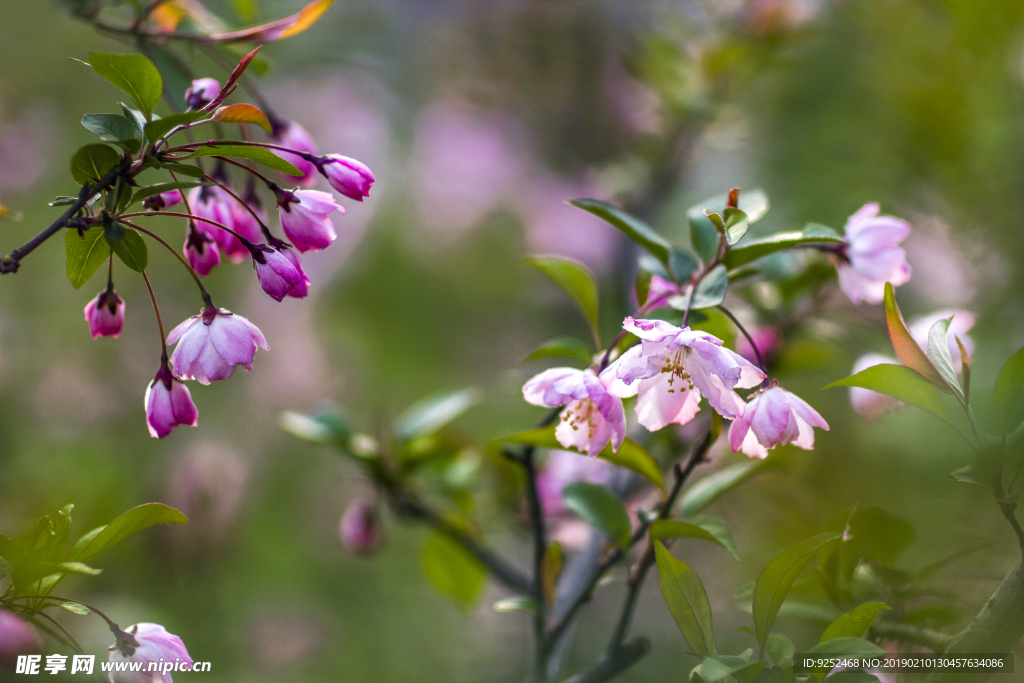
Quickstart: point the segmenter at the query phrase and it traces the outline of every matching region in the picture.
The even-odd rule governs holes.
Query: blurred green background
[[[974,401],[982,423],[988,422],[991,385],[1003,361],[1024,339],[1022,283],[1024,188],[1024,4],[1013,0],[790,0],[703,2],[544,0],[339,0],[320,23],[304,35],[264,48],[274,67],[259,80],[279,112],[307,126],[323,152],[343,153],[368,163],[379,180],[365,205],[346,201],[337,244],[304,260],[314,283],[310,299],[277,304],[262,293],[247,265],[220,267],[208,282],[215,301],[257,323],[273,349],[258,352],[253,370],[211,387],[192,387],[201,425],[156,442],[146,435],[142,395],[158,364],[157,336],[144,285],[125,271],[114,275],[129,316],[121,339],[90,341],[81,308],[103,287],[98,277],[76,292],[66,280],[60,239],[47,243],[0,283],[0,533],[13,535],[44,514],[74,502],[77,536],[137,504],[157,500],[180,508],[193,520],[187,527],[149,531],[102,557],[102,576],[68,580],[65,593],[103,607],[121,624],[155,620],[183,638],[193,658],[213,662],[207,681],[521,681],[525,674],[529,617],[490,610],[503,591],[491,585],[475,608],[462,611],[431,589],[418,564],[425,530],[386,519],[384,548],[368,559],[349,555],[338,542],[338,519],[350,501],[371,489],[348,463],[277,429],[279,411],[335,405],[370,434],[412,402],[438,391],[478,384],[487,398],[458,424],[481,439],[530,427],[541,413],[522,402],[519,387],[544,365],[520,362],[550,336],[587,335],[571,304],[520,260],[527,253],[555,253],[582,260],[602,278],[604,334],[610,339],[628,307],[634,252],[611,228],[563,203],[579,195],[639,203],[654,226],[685,244],[685,207],[731,187],[763,187],[774,205],[758,231],[797,229],[809,220],[841,228],[848,215],[870,200],[915,226],[906,246],[915,278],[898,292],[908,317],[950,307],[975,311]],[[846,390],[819,388],[845,375],[861,352],[886,350],[881,309],[832,297],[814,321],[804,324],[775,366],[780,380],[815,406],[833,428],[787,472],[763,477],[710,510],[731,523],[743,562],[696,544],[679,549],[707,583],[722,649],[750,646],[731,595],[782,547],[815,532],[853,503],[882,507],[914,524],[917,539],[899,565],[911,570],[982,539],[996,544],[943,575],[957,608],[972,615],[1013,561],[1016,544],[986,492],[952,481],[947,473],[967,463],[963,445],[932,417],[904,409],[868,425],[851,410]],[[0,251],[8,252],[58,215],[45,202],[74,190],[66,159],[92,136],[78,124],[82,113],[113,111],[120,94],[74,59],[125,48],[70,17],[58,3],[0,0],[0,201],[20,216],[0,222]],[[654,650],[623,681],[667,680],[686,648],[652,579],[646,585],[634,631],[652,637]],[[623,595],[613,584],[584,609],[565,667],[576,671],[600,654]],[[155,252],[150,272],[168,325],[195,313],[201,304],[177,263]],[[681,121],[679,172],[654,193],[666,126]],[[524,559],[528,540],[520,523],[489,520],[487,527],[501,552]],[[97,620],[67,614],[61,619],[90,652],[104,653],[109,635]],[[262,2],[263,18],[287,14],[303,3]],[[180,222],[152,222],[175,246],[184,238]],[[224,74],[197,52],[195,68],[222,80]],[[741,458],[718,448],[708,471]],[[239,21],[231,3],[209,3],[222,16]],[[800,646],[810,634],[795,620],[788,630]]]

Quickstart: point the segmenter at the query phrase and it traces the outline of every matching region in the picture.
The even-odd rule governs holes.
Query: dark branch
[[[565,681],[565,683],[602,683],[611,679],[632,666],[647,654],[651,648],[651,643],[647,638],[639,637],[620,647],[615,653],[605,655],[589,668],[583,672]]]

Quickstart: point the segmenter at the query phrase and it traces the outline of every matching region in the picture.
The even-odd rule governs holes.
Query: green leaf
[[[251,160],[275,171],[288,175],[299,176],[302,172],[289,162],[264,148],[260,147],[233,144],[229,141],[221,144],[203,146],[194,151],[188,158],[212,156]]]
[[[202,116],[205,113],[196,111],[172,114],[162,118],[155,119],[145,124],[144,130],[146,138],[151,142],[163,138],[174,128],[180,125],[191,123]]]
[[[785,667],[791,667],[793,662],[793,656],[795,652],[795,647],[792,641],[786,635],[774,633],[768,636],[766,643],[766,649],[775,665]]]
[[[701,654],[713,654],[717,652],[713,627],[712,613],[705,589],[696,572],[686,563],[677,559],[669,553],[661,541],[655,540],[654,545],[662,593],[669,610],[692,651]]]
[[[151,116],[161,97],[163,88],[163,80],[156,66],[147,58],[141,55],[122,55],[103,53],[92,53],[89,57],[89,63],[96,72],[121,90],[128,94],[139,108],[145,113],[147,119]]]
[[[753,595],[753,617],[759,645],[763,648],[782,604],[797,577],[818,550],[825,544],[842,537],[842,534],[823,533],[804,540],[786,549],[770,560],[757,577]]]
[[[77,230],[68,230],[65,235],[66,265],[67,274],[72,285],[77,289],[87,282],[99,267],[104,263],[111,253],[111,247],[104,235],[104,228],[100,225],[95,225],[84,232],[84,237],[79,237]]]
[[[125,117],[134,124],[136,131],[136,137],[144,141],[145,135],[144,130],[147,120],[146,116],[141,112],[128,106],[128,105],[120,101],[119,104]],[[151,156],[147,161],[152,160]]]
[[[963,399],[963,394],[953,363],[949,348],[948,330],[953,317],[941,320],[933,324],[929,331],[927,349],[927,355],[951,392]]]
[[[748,663],[743,657],[729,656],[705,656],[701,664],[692,671],[690,680],[694,683],[752,683],[755,679],[762,681],[757,677],[767,665],[763,660],[757,660]],[[762,683],[776,683],[773,681],[765,681]]]
[[[598,200],[590,199],[576,199],[568,203],[589,212],[607,222],[622,232],[628,237],[658,259],[667,268],[671,268],[671,244],[639,219],[614,206]]]
[[[188,182],[181,182],[163,183],[140,188],[135,193],[132,197],[128,205],[129,207],[142,201],[149,197],[173,190],[184,190],[189,189],[203,185],[203,183]]]
[[[806,226],[803,231],[796,231],[777,233],[762,239],[751,242],[739,247],[732,248],[727,251],[723,261],[728,269],[732,270],[752,261],[786,249],[819,244],[835,244],[844,242],[844,238],[832,229],[822,225],[811,223]]]
[[[673,279],[678,282],[687,282],[699,266],[697,256],[687,249],[677,248],[673,248],[670,257],[670,261],[671,271],[675,277],[668,276],[668,279]]]
[[[566,506],[600,531],[619,548],[624,549],[629,545],[632,529],[628,514],[621,500],[606,488],[593,484],[578,481],[565,487],[562,494]]]
[[[164,169],[179,175],[183,175],[200,179],[204,179],[205,175],[202,169],[192,165],[177,163],[156,163],[155,167]]]
[[[248,123],[258,125],[264,129],[269,133],[273,133],[271,125],[265,114],[257,107],[253,105],[244,103],[239,103],[220,107],[213,113],[212,120],[215,121],[229,123]]]
[[[978,486],[987,490],[995,494],[997,486],[997,480],[990,468],[978,463],[973,463],[954,471],[950,475],[954,480]]]
[[[575,359],[580,361],[585,365],[590,365],[593,361],[593,356],[588,347],[578,340],[569,338],[550,340],[535,350],[523,361],[524,363],[551,357],[562,357]]]
[[[1002,368],[995,383],[994,398],[996,414],[1004,431],[1008,431],[1013,425],[1009,423],[1024,386],[1024,346],[1009,358]]]
[[[719,545],[724,548],[738,561],[739,559],[731,532],[723,522],[708,518],[687,521],[671,520],[658,520],[652,523],[649,529],[650,539],[655,540],[663,540],[667,538],[678,538],[685,537],[703,539]]]
[[[85,128],[99,137],[102,141],[117,143],[125,147],[129,152],[134,153],[140,149],[141,143],[137,136],[137,130],[134,122],[123,116],[114,114],[85,114],[81,122]]]
[[[895,352],[902,364],[914,370],[942,392],[950,390],[945,381],[936,369],[927,355],[912,337],[896,301],[893,286],[889,283],[885,284],[885,304],[886,318],[889,336]]]
[[[70,167],[71,173],[75,181],[81,185],[89,183],[94,183],[102,179],[107,173],[121,162],[121,156],[112,148],[104,144],[94,143],[80,148],[72,157]]]
[[[68,611],[78,615],[85,616],[91,614],[91,610],[83,605],[75,602],[64,601],[59,603],[61,607]]]
[[[713,307],[721,304],[725,297],[729,281],[727,269],[723,265],[718,265],[702,278],[694,290],[690,304],[690,308],[694,310]]]
[[[734,245],[739,242],[749,229],[749,222],[747,216],[742,210],[734,208],[725,208],[723,215],[725,232],[728,246]]]
[[[350,445],[351,430],[344,417],[337,413],[331,412],[323,412],[308,416],[294,411],[285,411],[281,416],[279,423],[282,430],[308,442],[326,445],[331,445],[347,451]]]
[[[187,108],[184,98],[184,93],[191,83],[193,76],[186,70],[185,66],[178,57],[171,52],[169,48],[147,41],[144,46],[145,51],[157,67],[164,81],[164,94],[173,108],[180,111]]]
[[[148,247],[140,234],[133,229],[126,229],[121,240],[110,242],[111,249],[127,267],[137,272],[143,272],[148,266]]]
[[[77,573],[89,575],[99,575],[103,570],[90,567],[80,562],[29,562],[15,569],[11,575],[16,587],[21,591],[43,578],[54,575]]]
[[[532,256],[524,260],[541,272],[572,299],[582,311],[595,335],[598,329],[599,303],[598,288],[593,274],[581,264],[571,260],[549,256]]]
[[[486,571],[483,565],[456,542],[447,536],[435,531],[428,539],[422,553],[422,560],[425,573],[432,585],[444,594],[454,598],[465,607],[472,605],[483,588]]]
[[[80,539],[72,551],[72,561],[86,561],[135,534],[156,524],[176,524],[187,523],[187,519],[180,511],[160,503],[148,503],[133,508],[106,525],[87,534]]]
[[[898,558],[914,541],[915,531],[911,524],[878,508],[867,508],[855,512],[851,517],[849,523],[849,531],[854,539],[865,546],[864,553],[883,566],[891,566]]]
[[[888,654],[885,649],[862,638],[856,637],[839,637],[822,642],[807,650],[806,654],[828,655],[839,654],[844,654],[864,656],[874,656]]]
[[[457,418],[469,409],[479,403],[482,397],[480,390],[475,387],[471,387],[430,397],[420,401],[407,409],[396,421],[395,432],[399,439],[404,442],[432,434]]]
[[[723,469],[702,479],[687,489],[682,496],[680,504],[681,514],[687,518],[705,508],[716,500],[741,484],[764,472],[774,469],[782,469],[785,465],[783,459],[778,455],[773,454],[765,459],[748,459]]]
[[[892,609],[882,602],[867,602],[861,604],[837,618],[826,628],[818,642],[822,642],[842,637],[862,637],[869,629],[881,611]]]
[[[823,388],[844,387],[860,387],[888,395],[918,407],[934,415],[947,423],[951,423],[948,408],[936,388],[918,373],[904,365],[880,364],[868,368],[851,376],[827,385]]]

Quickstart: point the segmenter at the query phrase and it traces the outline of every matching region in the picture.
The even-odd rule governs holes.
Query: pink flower
[[[183,201],[183,196],[180,190],[175,189],[146,198],[143,203],[145,209],[153,211],[159,211],[163,209],[175,206]]]
[[[150,623],[140,623],[127,629],[125,635],[133,640],[119,638],[110,651],[108,662],[141,662],[141,672],[109,672],[109,683],[173,683],[169,671],[178,662],[179,670],[188,671],[194,663],[180,637],[170,633],[161,625]],[[147,671],[151,662],[160,665],[160,671],[152,672]],[[165,666],[168,671],[162,671]]]
[[[283,229],[289,240],[300,252],[324,249],[334,241],[337,236],[329,214],[335,211],[344,212],[343,208],[335,203],[333,196],[325,192],[313,190],[298,190],[293,192],[280,209],[280,216]]]
[[[7,610],[0,609],[0,666],[7,668],[11,671],[15,670],[17,659],[20,655],[40,654],[44,646],[43,639],[33,626]]]
[[[751,336],[763,361],[767,364],[774,354],[778,345],[781,340],[779,332],[773,327],[758,327],[748,326],[747,329]],[[758,363],[757,353],[744,334],[738,334],[735,343],[737,353],[744,358],[753,363]]]
[[[269,350],[266,340],[258,328],[245,318],[222,309],[214,309],[208,306],[201,313],[186,320],[169,333],[167,340],[168,344],[178,343],[171,357],[176,376],[183,379],[194,379],[203,384],[226,379],[232,375],[236,366],[243,366],[247,370],[252,370],[252,362],[258,346]]]
[[[646,299],[642,304],[649,310],[666,306],[668,299],[681,293],[678,285],[657,275],[652,275]]]
[[[733,389],[755,387],[766,377],[761,370],[737,354],[724,347],[721,340],[707,333],[678,327],[662,320],[636,320],[627,316],[622,327],[640,338],[641,342],[627,351],[602,373],[622,381],[612,386],[618,396],[625,397],[638,394],[636,409],[638,421],[653,432],[671,423],[685,424],[698,413],[701,395],[706,397],[713,408],[725,417],[735,419],[744,413],[744,402]]]
[[[155,438],[165,438],[178,426],[197,426],[198,413],[187,387],[173,377],[165,363],[147,389],[144,402],[147,418],[147,423],[150,435]]]
[[[278,122],[273,122],[275,131],[271,141],[275,144],[298,151],[317,155],[317,148],[314,141],[308,132],[295,122]],[[285,159],[301,171],[302,175],[298,176],[285,175],[286,178],[302,187],[310,187],[316,183],[317,175],[317,169],[313,162],[298,155],[278,150],[273,150],[275,154]]]
[[[875,420],[903,402],[884,394],[859,387],[850,387],[850,394],[851,403],[855,411],[869,422]],[[870,367],[882,364],[898,364],[897,360],[882,355],[871,353],[861,357],[855,362],[851,374],[856,374]]]
[[[538,374],[524,385],[523,394],[526,401],[535,405],[554,407],[565,405],[556,433],[556,438],[563,447],[576,449],[587,454],[596,456],[611,441],[614,452],[618,450],[625,438],[625,417],[621,399],[610,393],[604,379],[598,377],[592,369],[580,370],[572,368],[553,368]]]
[[[125,314],[125,303],[112,288],[107,288],[88,303],[84,310],[84,317],[88,324],[91,336],[94,340],[100,337],[111,337],[118,338],[123,329]]]
[[[253,263],[261,286],[265,292],[277,301],[281,301],[298,285],[306,286],[308,279],[296,260],[285,255],[284,250],[280,250],[269,247],[264,247],[253,253]]]
[[[360,161],[336,154],[326,155],[326,161],[322,164],[321,169],[331,186],[344,196],[360,201],[369,195],[370,188],[375,181],[374,175],[368,167]]]
[[[220,85],[215,79],[209,78],[200,78],[202,79],[193,80],[190,87],[184,92],[184,99],[189,109],[196,110],[202,109],[212,102],[218,96],[220,89]]]
[[[299,299],[304,298],[308,295],[309,287],[311,280],[302,268],[300,258],[296,250],[284,248],[280,251],[285,257],[292,261],[299,272],[301,277],[300,281],[288,292],[287,296]]]
[[[878,216],[879,206],[876,202],[864,206],[849,218],[846,225],[846,242],[839,254],[837,266],[840,286],[853,302],[879,303],[883,300],[885,283],[889,282],[895,287],[910,281],[911,271],[904,250],[897,246],[910,232],[911,226],[901,219],[885,216]]]
[[[799,397],[779,387],[773,382],[772,386],[757,395],[749,401],[743,414],[732,423],[729,434],[730,444],[734,452],[741,450],[750,457],[767,458],[767,450],[776,446],[791,443],[806,450],[813,450],[814,440],[813,426],[828,430],[829,426],[819,414]]]
[[[232,197],[228,203],[232,217],[232,226],[235,231],[251,242],[259,243],[263,237],[260,225],[260,220],[265,225],[267,221],[267,217],[254,186],[250,185],[242,197],[245,201],[244,206]],[[229,235],[235,243],[242,245],[237,238]]]
[[[350,551],[357,554],[368,554],[377,548],[381,540],[381,532],[377,512],[373,504],[366,499],[360,498],[350,504],[344,513],[339,524],[339,536],[344,546]]]
[[[928,344],[928,336],[931,328],[935,323],[952,317],[947,333],[950,354],[953,362],[954,369],[958,374],[962,368],[962,360],[960,350],[955,338],[959,338],[969,356],[973,354],[974,347],[973,341],[966,333],[975,326],[976,318],[973,313],[963,310],[942,310],[937,312],[917,318],[908,323],[908,327],[912,336],[921,348],[927,352]]]
[[[209,233],[197,224],[190,224],[183,250],[191,267],[201,276],[208,277],[213,268],[219,266],[220,262],[219,251],[215,240]]]
[[[247,230],[251,235],[251,230],[248,225],[238,226],[235,221],[236,215],[234,207],[239,203],[219,186],[205,186],[191,190],[189,194],[189,204],[192,214],[225,226],[249,239],[249,235],[242,233]],[[201,228],[214,238],[220,252],[224,253],[232,263],[239,263],[249,256],[249,251],[234,234],[211,223],[202,222]],[[254,240],[259,240],[259,229],[257,225]],[[238,210],[245,211],[239,205]]]

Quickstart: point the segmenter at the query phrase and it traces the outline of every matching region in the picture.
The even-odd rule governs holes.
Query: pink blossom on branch
[[[369,195],[369,191],[375,180],[374,176],[370,169],[360,161],[347,157],[335,154],[327,155],[321,166],[322,171],[333,188],[344,196],[360,201]]]
[[[220,265],[220,255],[215,239],[197,223],[191,223],[188,229],[183,251],[192,269],[202,277],[208,277],[213,268]]]
[[[251,241],[259,241],[260,237],[259,227],[252,215],[224,190],[217,186],[205,186],[191,191],[189,195],[189,205],[194,215],[223,225]],[[202,229],[214,238],[219,250],[232,262],[239,263],[245,260],[249,255],[249,249],[231,232],[210,223],[204,223]]]
[[[261,286],[267,294],[278,301],[282,301],[284,297],[290,295],[296,286],[308,287],[308,279],[301,267],[296,256],[294,260],[284,252],[292,250],[281,250],[261,245],[253,253],[253,263]]]
[[[165,363],[147,389],[144,401],[149,432],[152,437],[161,439],[167,436],[178,426],[198,426],[198,412],[193,402],[188,388],[174,377]]]
[[[187,106],[193,110],[198,110],[202,109],[216,98],[220,90],[220,84],[215,79],[209,78],[200,78],[192,81],[191,86],[184,92],[184,99]]]
[[[316,145],[310,134],[298,124],[292,121],[273,121],[274,133],[270,141],[274,144],[290,149],[315,155],[318,153]],[[302,173],[298,176],[284,175],[284,177],[302,187],[312,187],[317,181],[317,169],[314,163],[299,155],[275,149],[274,153],[288,161]]]
[[[182,640],[177,636],[170,633],[161,625],[150,623],[140,623],[127,629],[123,635],[131,637],[134,642],[118,637],[118,641],[110,650],[108,662],[138,662],[142,664],[142,672],[110,672],[109,677],[110,683],[172,683],[171,673],[147,672],[150,663],[161,664],[166,662],[187,664],[190,669],[193,663]]]
[[[207,307],[203,312],[184,321],[171,331],[167,339],[168,344],[178,344],[171,357],[176,377],[184,379],[193,379],[203,384],[224,380],[232,375],[237,365],[251,371],[253,359],[258,347],[269,350],[266,340],[258,328],[245,318],[225,310]]]
[[[791,443],[806,450],[813,450],[814,440],[813,426],[828,430],[829,426],[817,412],[799,397],[780,387],[773,381],[772,385],[752,398],[747,404],[745,412],[732,423],[729,434],[730,445],[735,453],[741,450],[750,457],[766,458],[770,448]]]
[[[379,546],[381,539],[381,530],[377,511],[371,502],[363,498],[359,498],[349,505],[345,511],[339,523],[339,536],[344,546],[350,551],[357,554],[369,554]]]
[[[112,288],[108,288],[88,303],[84,310],[84,317],[88,324],[91,336],[94,340],[100,337],[111,337],[118,338],[123,329],[125,316],[125,303]]]
[[[625,415],[621,399],[611,393],[607,385],[613,378],[599,378],[592,369],[581,370],[563,367],[550,369],[535,376],[524,385],[523,394],[526,401],[535,405],[551,407],[564,406],[555,434],[557,439],[564,448],[574,448],[595,457],[610,442],[616,452],[625,438]]]
[[[332,195],[325,192],[313,190],[298,190],[287,194],[280,207],[280,217],[283,230],[291,243],[301,252],[324,249],[332,243],[337,237],[330,215],[334,210],[344,214],[344,208],[336,204]]]
[[[157,211],[175,206],[183,201],[183,196],[180,190],[176,189],[148,197],[142,202],[145,209],[153,211]]]
[[[840,286],[853,302],[879,303],[883,300],[885,283],[889,282],[895,287],[910,281],[911,269],[906,260],[905,251],[897,245],[907,237],[912,227],[904,221],[890,216],[879,216],[879,206],[876,202],[865,205],[848,219],[845,231],[846,242],[837,255],[837,268]]]

